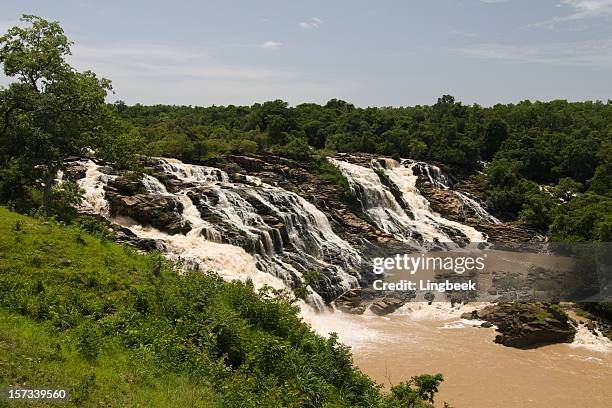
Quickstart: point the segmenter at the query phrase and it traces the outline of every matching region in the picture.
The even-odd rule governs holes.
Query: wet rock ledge
[[[476,319],[483,320],[496,326],[500,334],[496,336],[495,342],[510,347],[527,348],[556,343],[571,343],[574,339],[576,331],[567,315],[558,304],[509,302],[488,306],[483,309],[462,315],[463,319]]]

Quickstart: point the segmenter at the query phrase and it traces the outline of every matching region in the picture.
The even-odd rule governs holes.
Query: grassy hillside
[[[296,316],[297,309],[277,296],[255,292],[248,283],[227,283],[212,274],[190,273],[181,276],[157,254],[145,256],[74,227],[15,214],[0,206],[0,388],[8,385],[38,388],[64,388],[71,394],[70,406],[156,406],[189,407],[241,406],[396,406],[399,402],[393,394],[383,395],[371,380],[353,368],[349,351],[334,340],[317,336]]]

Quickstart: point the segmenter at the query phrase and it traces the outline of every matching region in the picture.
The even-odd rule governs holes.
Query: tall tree
[[[0,37],[0,59],[5,75],[16,80],[0,92],[0,142],[7,158],[19,157],[33,166],[42,168],[43,189],[42,208],[48,212],[51,198],[51,192],[57,173],[67,156],[81,154],[85,147],[94,146],[96,138],[100,133],[109,111],[104,99],[111,88],[110,81],[97,77],[92,71],[78,72],[65,61],[71,53],[70,48],[71,44],[58,22],[50,22],[34,15],[23,15],[21,19],[27,26],[10,28],[6,34]]]

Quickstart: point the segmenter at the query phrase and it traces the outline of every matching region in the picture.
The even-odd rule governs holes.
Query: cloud
[[[570,66],[612,66],[612,40],[604,40],[600,41],[586,41],[550,44],[536,45],[479,44],[470,46],[450,49],[451,53],[467,57],[525,63],[543,63]]]
[[[178,79],[203,80],[222,80],[243,81],[260,80],[264,81],[287,80],[295,77],[294,73],[266,68],[232,65],[224,64],[209,56],[206,52],[196,49],[150,45],[139,45],[115,47],[74,45],[70,62],[79,70],[90,69],[102,76],[117,80],[140,78],[165,82]]]
[[[565,17],[567,19],[579,19],[591,17],[597,17],[612,14],[612,0],[561,0],[560,5],[564,5],[573,9],[573,13]]]
[[[306,21],[300,22],[299,25],[302,29],[316,29],[320,27],[323,23],[323,22],[320,18],[316,17],[312,17]]]
[[[283,45],[281,42],[271,41],[266,41],[258,46],[261,48],[268,49],[276,49],[282,46]]]
[[[153,44],[132,44],[120,46],[90,45],[80,43],[73,46],[73,54],[68,61],[78,70],[91,70],[100,76],[112,80],[115,93],[110,100],[122,99],[128,103],[140,103],[153,104],[157,103],[206,105],[211,104],[252,103],[258,100],[271,100],[286,95],[295,101],[301,101],[304,94],[313,99],[318,92],[331,98],[331,84],[323,84],[310,80],[301,73],[262,65],[228,63],[213,55],[212,50],[196,48],[164,46]],[[0,83],[8,82],[0,74]]]
[[[591,18],[598,18],[610,16],[612,15],[612,0],[560,0],[556,7],[570,9],[570,13],[563,16],[557,16],[545,21],[540,22],[530,25],[535,27],[542,26],[547,26],[551,28],[560,23],[581,20]]]

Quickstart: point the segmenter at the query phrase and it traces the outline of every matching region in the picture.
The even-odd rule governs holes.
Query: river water
[[[356,366],[386,388],[416,375],[424,373],[442,373],[445,379],[437,397],[437,406],[442,406],[445,400],[455,407],[487,408],[498,407],[548,407],[552,408],[599,407],[610,407],[612,400],[612,342],[589,332],[584,325],[580,327],[574,343],[550,345],[527,350],[506,347],[493,342],[496,332],[494,328],[485,329],[477,326],[480,322],[459,319],[461,313],[473,310],[474,306],[466,305],[452,312],[447,304],[435,303],[418,307],[407,305],[392,315],[382,317],[371,314],[351,315],[337,312],[305,318],[320,333],[337,332],[341,341],[352,347]]]

